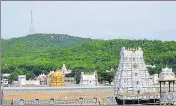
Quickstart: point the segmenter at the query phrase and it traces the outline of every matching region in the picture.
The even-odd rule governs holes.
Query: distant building
[[[92,74],[86,74],[83,72],[81,72],[80,85],[81,86],[97,86],[98,84],[98,77],[96,72],[95,72]]]
[[[76,81],[74,77],[64,77],[64,79],[66,86],[75,86],[76,82]]]
[[[38,80],[26,80],[26,75],[18,75],[18,84],[19,86],[32,85],[40,85],[40,81]]]
[[[18,75],[18,83],[20,86],[25,85],[26,85],[26,75]]]
[[[3,74],[2,77],[2,82],[4,87],[7,87],[9,83],[8,80],[8,78],[10,74]]]
[[[26,80],[26,85],[38,85],[39,86],[40,85],[40,81],[38,80]]]
[[[40,85],[47,85],[47,75],[43,74],[41,74],[37,77],[37,81],[38,79],[40,81]]]
[[[110,71],[108,70],[105,71],[107,72],[111,72],[115,71],[112,67]]]
[[[154,65],[146,65],[146,67],[153,68],[157,67]]]

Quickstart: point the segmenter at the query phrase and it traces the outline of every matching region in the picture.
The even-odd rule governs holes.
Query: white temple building
[[[26,80],[26,75],[18,75],[18,82],[19,86],[32,85],[40,85],[40,81],[38,80]]]
[[[79,82],[80,86],[98,86],[98,77],[96,72],[95,72],[92,74],[86,74],[83,72],[81,72],[80,83]]]
[[[152,78],[149,74],[148,70],[147,70],[143,55],[143,52],[141,48],[128,48],[122,47],[120,54],[120,60],[119,64],[115,78],[115,90],[114,92],[116,97],[117,97],[122,94],[120,93],[126,93],[130,94],[130,93],[138,95],[142,95],[147,92],[155,92],[155,90]]]

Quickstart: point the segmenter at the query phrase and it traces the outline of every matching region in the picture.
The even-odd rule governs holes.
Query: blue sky
[[[126,2],[118,1],[82,1],[84,2],[78,1],[59,1],[35,1],[37,2],[27,1],[24,2],[20,1],[7,1],[3,1],[1,4],[1,36],[6,39],[23,36],[29,34],[30,22],[30,13],[31,9],[33,10],[34,26],[34,33],[65,33],[74,36],[95,38],[102,39],[116,39],[120,38],[137,39],[145,39],[172,40],[176,40],[176,1],[155,1],[124,1]]]

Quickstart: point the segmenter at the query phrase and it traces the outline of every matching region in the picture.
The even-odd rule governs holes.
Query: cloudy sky
[[[172,40],[176,40],[176,1],[156,1],[158,2],[150,1],[141,1],[143,2],[135,1],[124,1],[126,2],[118,1],[82,1],[84,2],[76,1],[65,1],[58,2],[54,1],[40,1],[36,2],[28,1],[24,2],[18,1],[11,1],[5,2],[4,0],[1,4],[1,32],[2,38],[8,39],[10,38],[24,36],[30,33],[30,13],[31,9],[33,10],[34,26],[34,33],[63,33],[68,34],[74,36],[86,37],[102,39],[116,39],[120,38],[137,39],[145,39]]]

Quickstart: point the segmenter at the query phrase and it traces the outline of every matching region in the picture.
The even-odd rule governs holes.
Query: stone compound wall
[[[49,104],[51,103],[64,105],[62,104],[74,104],[79,105],[83,104],[85,105],[101,104],[111,104],[115,103],[115,100],[113,96],[114,89],[115,88],[110,86],[107,86],[103,87],[61,87],[8,87],[4,89],[3,105],[4,104],[11,104],[13,99],[13,104]],[[97,98],[97,102],[96,100],[92,98]],[[80,100],[81,97],[84,100]]]

